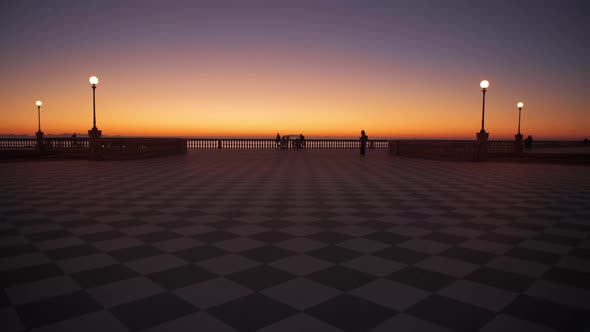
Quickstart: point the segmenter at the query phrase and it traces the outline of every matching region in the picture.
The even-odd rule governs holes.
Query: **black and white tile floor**
[[[586,167],[529,164],[453,163],[389,157],[384,151],[369,151],[365,160],[354,151],[214,151],[193,151],[187,155],[148,160],[119,162],[64,161],[0,163],[0,283],[0,329],[4,332],[31,330],[42,331],[433,331],[590,331],[590,169]]]

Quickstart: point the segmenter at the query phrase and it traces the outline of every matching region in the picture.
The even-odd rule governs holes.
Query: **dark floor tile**
[[[396,214],[398,216],[405,218],[411,219],[416,221],[432,217],[432,215],[418,212],[414,211],[404,211]]]
[[[434,231],[439,230],[442,228],[447,227],[443,224],[434,222],[430,222],[425,220],[418,220],[420,221],[413,222],[412,225],[413,227],[417,227],[428,230]]]
[[[422,269],[415,267],[409,266],[405,268],[390,274],[387,278],[391,280],[399,282],[418,288],[434,292],[452,283],[455,279],[447,275],[432,271]]]
[[[542,233],[533,238],[536,240],[553,243],[562,245],[571,246],[575,246],[581,239],[563,236],[547,233]]]
[[[0,308],[10,306],[11,303],[10,300],[7,295],[6,295],[4,290],[0,288]]]
[[[348,249],[342,247],[332,246],[327,246],[322,248],[305,253],[307,255],[324,260],[335,263],[340,263],[348,261],[358,257],[362,255],[361,253]]]
[[[438,232],[433,232],[423,237],[425,239],[426,239],[447,244],[452,245],[456,245],[467,240],[467,238],[459,236],[446,233]]]
[[[102,308],[99,304],[94,301],[90,295],[83,291],[71,293],[35,302],[30,303],[16,307],[16,311],[27,328],[39,327],[47,324],[64,320],[92,312],[101,310]]]
[[[552,227],[557,228],[558,228],[570,231],[583,232],[590,232],[590,225],[588,224],[571,223],[565,222],[560,222],[553,224]]]
[[[202,233],[194,235],[191,237],[201,242],[206,243],[213,243],[230,239],[236,238],[238,236],[235,234],[223,231],[211,231],[213,232]]]
[[[507,226],[512,228],[516,228],[531,231],[541,231],[547,226],[543,225],[530,223],[522,222],[512,222],[506,225]]]
[[[560,259],[561,255],[522,247],[515,247],[504,254],[507,256],[518,258],[526,260],[533,261],[544,264],[550,265],[554,264]]]
[[[521,292],[531,286],[535,279],[533,278],[527,277],[513,273],[507,272],[485,267],[481,267],[464,278],[470,280],[477,282],[498,288],[516,292]]]
[[[58,229],[60,230],[55,230],[44,232],[35,233],[27,235],[27,237],[33,241],[38,242],[49,240],[52,240],[65,237],[69,237],[73,234],[64,229]]]
[[[130,218],[131,219],[120,220],[109,223],[109,225],[115,228],[119,229],[133,227],[141,226],[145,224],[145,223],[139,220],[140,219]]]
[[[221,256],[226,254],[226,251],[214,246],[208,245],[204,245],[202,246],[194,247],[175,252],[173,254],[185,260],[192,262],[197,262],[215,257]]]
[[[83,287],[87,288],[101,285],[121,280],[129,279],[138,275],[138,273],[121,264],[112,265],[74,273],[70,275]]]
[[[66,228],[67,229],[76,229],[74,228],[89,226],[96,225],[97,222],[95,220],[88,218],[84,219],[79,219],[64,221],[59,223],[61,226]]]
[[[284,241],[292,238],[295,237],[279,231],[271,230],[252,235],[251,238],[256,240],[268,243],[275,243]]]
[[[390,223],[373,220],[369,220],[369,221],[363,223],[363,226],[368,227],[376,231],[377,231],[377,233],[381,232],[385,232],[385,230],[391,228],[392,226]]]
[[[19,231],[15,228],[7,228],[9,229],[4,229],[0,230],[0,238],[10,236],[16,236],[20,235]]]
[[[144,234],[136,236],[138,238],[143,241],[147,243],[159,242],[182,237],[183,236],[179,234],[171,231],[169,231],[163,230],[165,231],[161,231],[150,233]]]
[[[372,276],[359,271],[340,266],[334,266],[323,270],[315,272],[307,276],[308,279],[314,280],[328,286],[344,291],[348,291],[359,287],[370,282],[376,278]]]
[[[353,296],[347,294],[343,294],[306,310],[306,313],[320,320],[328,323],[345,331],[356,332],[368,331],[396,314],[397,313],[385,307],[369,301]]]
[[[472,218],[473,216],[453,211],[451,211],[444,213],[440,214],[440,218],[441,217],[453,220],[468,220]]]
[[[192,210],[174,213],[174,215],[180,218],[194,218],[205,215],[207,214],[197,209],[192,209]]]
[[[101,252],[92,246],[87,244],[82,244],[80,245],[72,246],[45,251],[45,254],[49,257],[54,260],[60,260],[72,258],[76,257],[92,255]]]
[[[293,223],[288,221],[277,219],[271,219],[271,220],[261,223],[257,224],[262,227],[276,230],[284,228],[291,226],[293,226]],[[278,217],[285,217],[285,213],[279,213]]]
[[[272,245],[266,245],[264,246],[255,248],[239,253],[241,255],[260,262],[266,263],[274,261],[296,254],[292,252]]]
[[[118,231],[114,230],[110,230],[108,231],[100,232],[83,235],[79,236],[81,238],[87,241],[94,242],[110,240],[122,237],[125,237],[126,235]]]
[[[578,257],[583,259],[590,260],[590,249],[580,248],[574,248],[567,254],[569,255]]]
[[[485,217],[498,219],[503,220],[510,222],[517,220],[520,217],[516,216],[507,214],[496,212],[491,212],[493,213],[486,214]]]
[[[551,302],[530,297],[526,295],[521,295],[502,311],[518,318],[535,322],[537,324],[545,325],[560,331],[582,331],[589,323],[590,312],[583,311]]]
[[[323,242],[329,244],[336,244],[352,238],[352,236],[346,235],[338,232],[328,231],[322,231],[308,236],[308,238]]]
[[[157,272],[147,275],[149,277],[161,286],[169,290],[179,288],[185,287],[189,285],[211,279],[217,276],[195,265],[189,264],[167,270]]]
[[[289,273],[279,270],[267,265],[260,265],[248,270],[242,271],[226,276],[226,278],[230,279],[255,291],[259,291],[285,282],[294,278],[295,276]]]
[[[437,295],[432,295],[408,309],[406,312],[421,319],[427,320],[451,329],[454,331],[476,331],[482,327],[494,317],[495,313],[481,308],[464,303],[445,297]]]
[[[405,236],[385,231],[380,231],[378,232],[372,233],[364,236],[364,239],[365,238],[382,242],[387,244],[392,245],[407,241],[411,239],[410,237]]]
[[[491,260],[497,256],[486,252],[462,247],[451,247],[439,255],[460,260],[465,261],[470,263],[483,265]]]
[[[39,249],[33,245],[29,244],[21,244],[23,245],[9,246],[4,246],[0,247],[0,258],[20,255],[34,252],[39,251]]]
[[[409,264],[414,264],[430,256],[424,253],[396,246],[392,246],[372,254],[373,255],[392,260]]]
[[[161,215],[162,213],[162,212],[155,210],[144,210],[140,211],[134,212],[129,212],[128,214],[134,217],[139,218],[151,217],[157,215]]]
[[[187,302],[170,293],[163,293],[140,300],[116,306],[110,309],[114,316],[126,325],[131,331],[137,331],[149,328],[178,318],[199,310]]]
[[[273,300],[259,293],[256,293],[218,306],[208,310],[208,312],[222,321],[240,331],[255,331],[271,324],[284,319],[296,313],[296,311],[289,306]]]
[[[9,270],[3,270],[0,274],[0,285],[5,288],[19,284],[31,282],[65,274],[58,266],[52,263],[50,263]]]
[[[127,261],[158,255],[163,253],[159,250],[149,245],[141,245],[137,246],[120,249],[108,252],[108,254],[112,256],[118,260],[122,262],[127,262]]]
[[[478,222],[469,221],[465,221],[456,225],[458,227],[460,227],[472,229],[488,232],[493,230],[497,228],[497,226],[495,225]]]
[[[524,239],[519,237],[510,236],[503,234],[492,232],[487,232],[480,236],[479,235],[479,239],[500,243],[506,244],[515,245],[519,243]]]
[[[180,219],[178,220],[168,221],[162,224],[161,225],[161,226],[166,228],[167,229],[176,229],[189,227],[194,225],[193,223],[187,220]]]
[[[543,275],[543,279],[545,279],[564,284],[575,287],[580,288],[590,289],[590,274],[582,272],[569,269],[561,268],[554,267],[549,270]]]

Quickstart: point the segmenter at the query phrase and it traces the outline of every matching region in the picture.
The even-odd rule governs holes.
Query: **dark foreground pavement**
[[[590,171],[589,167],[530,164],[441,162],[390,157],[384,151],[370,151],[364,160],[354,151],[249,151],[211,150],[158,159],[118,162],[62,161],[0,163],[0,325],[3,332],[37,329],[44,331],[388,331],[588,331],[590,323]]]

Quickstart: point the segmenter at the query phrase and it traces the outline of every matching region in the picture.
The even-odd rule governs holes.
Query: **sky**
[[[523,101],[521,133],[539,138],[590,138],[589,49],[590,1],[582,0],[431,0],[364,0],[267,1],[251,0],[180,1],[170,0],[115,1],[39,0],[3,0],[0,4],[0,134],[34,134],[38,127],[35,100],[42,100],[41,128],[46,134],[83,133],[92,127],[92,90],[87,78],[95,74],[100,81],[96,89],[96,125],[106,135],[155,136],[269,136],[304,133],[307,137],[356,137],[363,128],[370,137],[434,138],[473,138],[481,128],[482,93],[478,83],[485,78],[491,83],[486,94],[485,128],[491,139],[512,138],[518,127],[517,102]]]

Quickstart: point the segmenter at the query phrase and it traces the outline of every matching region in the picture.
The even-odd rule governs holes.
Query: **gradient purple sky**
[[[99,76],[97,115],[99,126],[106,134],[165,135],[268,135],[277,131],[321,135],[355,136],[362,127],[374,136],[405,137],[472,137],[479,128],[481,105],[480,79],[491,81],[486,112],[486,128],[493,137],[509,137],[516,132],[516,101],[524,101],[523,132],[543,137],[590,137],[588,78],[590,1],[465,1],[152,1],[76,1],[24,0],[0,2],[0,72],[0,133],[27,133],[36,130],[35,99],[43,99],[43,126],[46,133],[83,132],[91,127],[88,75]]]

